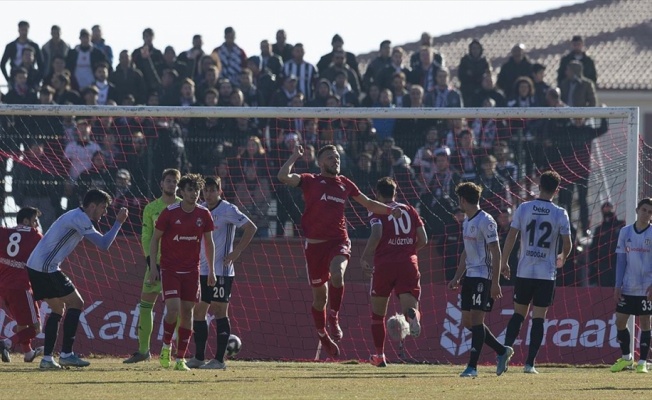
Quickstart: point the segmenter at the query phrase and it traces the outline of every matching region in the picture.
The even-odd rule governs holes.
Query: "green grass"
[[[652,375],[627,371],[615,374],[606,367],[538,367],[540,375],[524,375],[520,366],[511,366],[510,371],[498,378],[492,365],[479,367],[479,378],[471,379],[457,377],[463,366],[390,364],[386,369],[354,362],[338,363],[311,363],[230,361],[226,371],[194,370],[185,372],[162,369],[156,361],[126,366],[119,359],[103,358],[89,360],[93,363],[88,368],[57,371],[39,371],[37,363],[26,365],[18,355],[11,364],[0,364],[0,398],[7,399],[186,399],[336,399],[494,399],[620,399],[630,396],[649,399],[652,395]]]

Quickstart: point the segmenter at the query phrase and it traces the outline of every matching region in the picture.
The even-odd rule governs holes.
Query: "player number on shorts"
[[[19,244],[22,239],[22,235],[18,232],[13,232],[9,237],[9,242],[7,246],[6,252],[9,257],[14,257],[18,254],[20,250],[20,246]]]
[[[542,232],[536,244],[536,246],[540,248],[544,248],[548,249],[551,245],[550,237],[552,232],[552,223],[545,221],[540,223],[537,230],[536,219],[535,221],[534,218],[531,222],[526,225],[526,230],[529,236],[528,241],[530,246],[533,246],[535,241],[535,235],[536,231],[542,231]]]
[[[652,311],[652,301],[644,300],[642,300],[642,311]]]
[[[213,297],[216,298],[223,298],[225,294],[225,290],[224,287],[213,287]]]
[[[397,219],[392,216],[394,215],[389,215],[389,220],[393,222],[395,230],[395,235],[399,235],[402,231],[403,234],[409,234],[411,230],[411,220],[409,215],[406,210],[401,209],[401,217]]]
[[[477,305],[481,305],[482,301],[480,292],[472,295],[472,304]]]

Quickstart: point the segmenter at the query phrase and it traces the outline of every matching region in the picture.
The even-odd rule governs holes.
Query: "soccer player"
[[[26,270],[26,263],[31,253],[43,236],[38,230],[40,211],[32,207],[23,207],[17,214],[18,226],[11,228],[0,227],[0,300],[4,300],[10,315],[16,321],[15,334],[3,340],[0,335],[0,355],[3,362],[10,362],[9,348],[11,349],[14,343],[19,344],[24,354],[24,362],[31,362],[44,351],[42,346],[32,350],[31,342],[40,330],[39,304],[34,300],[28,274]]]
[[[463,323],[464,327],[470,330],[472,334],[470,360],[465,370],[461,373],[460,377],[476,377],[478,360],[484,344],[488,345],[498,354],[496,375],[501,375],[505,370],[509,359],[513,353],[513,349],[498,342],[493,334],[484,323],[485,313],[491,311],[494,300],[501,298],[502,293],[499,281],[501,258],[496,222],[489,214],[479,208],[479,204],[482,188],[474,183],[466,182],[458,185],[455,190],[459,200],[459,206],[466,216],[463,222],[463,234],[464,250],[460,257],[459,264],[455,275],[449,284],[449,288],[458,289],[462,276],[464,275],[461,292],[461,304]]]
[[[373,213],[384,215],[392,214],[397,219],[403,214],[399,208],[393,208],[369,198],[360,192],[357,186],[350,180],[340,174],[340,156],[335,146],[331,145],[324,146],[318,151],[317,159],[320,170],[319,174],[306,173],[298,174],[291,172],[294,163],[303,156],[303,146],[296,144],[292,154],[281,168],[277,175],[279,180],[289,186],[301,188],[305,201],[305,206],[301,221],[303,233],[306,238],[305,251],[309,282],[312,288],[313,298],[311,311],[321,344],[332,358],[339,357],[339,348],[335,342],[341,340],[343,333],[340,327],[338,315],[341,306],[344,290],[343,278],[350,256],[351,245],[346,228],[344,209],[349,196]],[[330,312],[328,318],[332,339],[326,330],[326,303],[330,296]]]
[[[154,230],[155,223],[162,211],[170,205],[182,200],[174,194],[182,174],[176,169],[170,168],[163,171],[160,183],[162,192],[162,196],[148,204],[143,210],[141,242],[147,265],[143,281],[140,304],[138,334],[139,349],[122,363],[135,363],[151,359],[150,346],[150,340],[153,327],[153,308],[158,296],[161,292],[161,284],[160,280],[150,283],[150,271],[149,267],[150,263],[150,245]],[[158,264],[160,261],[160,252],[156,259]]]
[[[128,215],[127,208],[121,208],[111,229],[104,236],[95,229],[93,222],[98,222],[106,213],[107,208],[111,201],[111,196],[102,190],[91,189],[84,196],[82,206],[66,212],[54,222],[34,249],[27,261],[28,272],[35,300],[45,300],[52,310],[45,324],[44,356],[40,363],[40,369],[58,369],[64,366],[85,367],[91,364],[87,361],[81,359],[73,353],[73,345],[84,301],[72,282],[60,269],[61,264],[80,242],[85,238],[102,250],[108,250]],[[63,334],[62,349],[58,363],[53,359],[52,354],[57,338],[59,325],[64,310],[66,310],[63,325]]]
[[[555,289],[556,269],[563,266],[571,250],[570,227],[569,218],[565,209],[552,203],[552,199],[558,193],[561,180],[560,175],[553,171],[545,171],[540,178],[540,193],[537,199],[523,203],[516,209],[504,246],[504,254],[501,265],[501,271],[506,278],[510,279],[510,269],[508,261],[519,233],[521,234],[520,255],[514,289],[514,312],[507,326],[505,341],[505,346],[512,346],[519,333],[530,306],[532,303],[532,324],[528,356],[524,368],[525,373],[537,374],[534,362],[544,337],[544,321],[548,308],[552,305]],[[562,252],[558,255],[558,245],[560,238],[562,242]]]
[[[611,372],[618,372],[633,366],[634,362],[630,349],[630,332],[626,325],[631,315],[638,316],[641,329],[640,342],[640,359],[636,367],[636,373],[648,373],[646,362],[649,352],[651,333],[652,295],[652,229],[650,225],[652,218],[652,198],[644,198],[637,203],[636,213],[637,217],[635,223],[621,228],[618,239],[617,249],[616,284],[614,291],[614,299],[617,304],[616,309],[616,316],[617,338],[621,349],[622,355],[611,368]]]
[[[410,334],[415,337],[419,337],[421,330],[418,303],[420,295],[420,275],[418,265],[417,252],[427,244],[427,238],[423,222],[413,206],[395,202],[397,185],[391,177],[383,177],[376,184],[377,200],[391,207],[398,207],[401,211],[401,215],[398,219],[391,215],[372,215],[370,222],[371,226],[371,233],[362,256],[362,264],[365,271],[372,272],[371,305],[372,305],[371,328],[376,354],[371,356],[371,364],[380,367],[385,367],[384,343],[386,335],[385,320],[389,297],[393,289],[397,295],[404,314],[410,322]]]
[[[208,262],[207,283],[210,287],[215,285],[214,258],[214,242],[211,234],[214,228],[213,220],[210,211],[196,202],[204,185],[204,179],[199,174],[187,174],[180,179],[178,186],[182,201],[171,205],[164,209],[157,220],[150,244],[150,255],[158,254],[160,241],[161,258],[160,263],[160,273],[155,259],[150,256],[150,285],[160,279],[167,312],[163,322],[163,345],[160,355],[160,365],[168,369],[171,361],[170,349],[175,327],[179,318],[175,370],[188,371],[185,356],[192,333],[192,315],[195,304],[199,299],[199,269],[202,238]]]
[[[234,277],[234,263],[250,243],[257,230],[256,225],[234,205],[221,198],[221,179],[217,177],[207,177],[203,192],[203,196],[205,201],[202,205],[209,209],[214,222],[214,228],[212,235],[216,248],[214,269],[216,276],[216,282],[214,286],[207,285],[209,269],[205,251],[201,252],[200,275],[201,301],[195,306],[193,326],[193,333],[196,349],[194,357],[187,362],[188,368],[217,369],[227,369],[224,358],[231,330],[228,314],[228,308]],[[205,350],[208,334],[208,325],[206,319],[208,310],[215,316],[217,343],[215,358],[205,363]],[[233,247],[236,228],[243,229],[243,235],[239,240],[237,246]]]

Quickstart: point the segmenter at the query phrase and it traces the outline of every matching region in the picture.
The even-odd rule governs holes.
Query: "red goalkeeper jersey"
[[[31,287],[26,267],[26,263],[33,250],[41,239],[42,235],[36,229],[26,226],[20,225],[13,228],[0,228],[0,289],[14,289],[29,290]]]

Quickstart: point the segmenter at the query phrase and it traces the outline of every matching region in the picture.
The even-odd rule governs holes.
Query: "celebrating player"
[[[652,219],[652,198],[643,198],[637,205],[636,211],[637,217],[635,223],[621,228],[618,239],[617,249],[616,284],[614,291],[614,299],[617,303],[616,310],[616,316],[617,338],[621,349],[622,355],[611,368],[611,372],[618,372],[633,366],[634,362],[630,349],[630,332],[626,324],[631,316],[639,316],[639,323],[641,328],[640,343],[640,359],[636,368],[637,373],[647,373],[647,359],[649,352],[651,333],[652,295],[652,230],[650,226]]]
[[[292,154],[279,171],[277,176],[280,181],[292,187],[301,187],[305,201],[305,206],[301,221],[303,232],[306,238],[305,253],[309,281],[313,291],[312,313],[317,331],[322,345],[331,357],[335,358],[339,356],[339,348],[335,342],[341,340],[343,333],[340,327],[338,315],[341,306],[344,290],[344,283],[343,279],[350,255],[351,245],[346,228],[344,209],[349,196],[373,213],[386,215],[393,214],[396,219],[403,215],[399,208],[393,209],[362,194],[354,183],[346,177],[340,175],[340,156],[335,146],[331,145],[324,146],[318,151],[317,159],[320,170],[319,174],[306,173],[302,174],[291,173],[294,163],[303,156],[303,147],[296,144]],[[332,339],[326,330],[326,302],[330,296],[330,312],[328,317]]]
[[[32,207],[23,207],[17,214],[18,226],[11,228],[0,227],[0,298],[7,306],[10,316],[16,320],[15,334],[3,340],[0,335],[0,355],[3,362],[11,362],[9,351],[15,343],[20,345],[23,352],[25,362],[31,362],[44,351],[42,346],[32,350],[31,344],[32,340],[40,330],[40,323],[38,303],[34,300],[28,274],[25,268],[29,256],[42,237],[38,230],[40,211]]]
[[[201,252],[200,275],[201,301],[195,306],[193,326],[193,333],[196,349],[194,357],[187,362],[188,368],[217,369],[226,369],[224,358],[231,330],[228,314],[228,308],[234,277],[234,263],[249,244],[257,231],[256,225],[234,205],[221,198],[221,179],[217,177],[207,177],[203,193],[205,201],[202,205],[209,209],[215,225],[212,235],[216,247],[214,271],[217,276],[215,286],[210,286],[207,282],[207,276],[209,272],[208,263],[205,252]],[[205,349],[208,336],[208,325],[206,319],[208,310],[215,316],[217,343],[215,358],[207,363],[205,361]],[[245,232],[234,249],[233,244],[235,237],[235,228],[241,228]]]
[[[93,223],[99,221],[106,213],[107,208],[111,201],[111,196],[102,190],[92,189],[85,194],[82,206],[66,212],[54,222],[34,249],[27,262],[28,272],[35,300],[45,300],[52,310],[45,324],[44,356],[40,363],[40,369],[58,369],[64,366],[84,367],[91,364],[87,361],[83,360],[74,354],[73,346],[81,312],[84,301],[72,282],[60,269],[61,264],[80,242],[85,238],[102,250],[108,250],[128,215],[127,208],[121,208],[111,229],[104,236],[96,230]],[[63,325],[63,336],[62,349],[58,363],[53,359],[52,353],[57,339],[59,324],[65,309],[66,310]]]
[[[146,269],[144,277],[141,295],[138,332],[139,349],[127,359],[122,362],[127,363],[135,363],[151,359],[150,346],[150,339],[153,328],[153,308],[158,296],[161,292],[161,284],[160,279],[151,283],[149,278],[150,272],[149,268],[150,262],[150,245],[154,230],[155,222],[163,210],[170,205],[181,200],[175,195],[177,186],[181,175],[177,169],[170,168],[163,171],[160,184],[162,192],[162,196],[148,204],[143,210],[141,242],[146,259]],[[158,264],[160,261],[160,251],[156,259]]]
[[[401,215],[398,219],[391,215],[380,215],[374,214],[371,218],[371,234],[362,256],[362,265],[366,272],[373,272],[371,294],[372,315],[371,329],[376,352],[371,358],[371,364],[380,367],[385,367],[384,343],[386,334],[385,319],[390,294],[393,289],[399,298],[403,312],[410,322],[410,334],[415,337],[419,337],[421,330],[418,303],[420,295],[420,277],[417,254],[418,250],[427,245],[427,238],[423,223],[416,210],[411,206],[395,202],[397,184],[391,177],[384,177],[377,182],[376,189],[378,201],[401,210]]]
[[[466,214],[463,224],[463,232],[464,250],[460,257],[458,268],[452,280],[449,284],[449,288],[458,289],[460,280],[464,274],[461,293],[461,304],[463,323],[464,327],[470,330],[472,335],[470,359],[466,369],[461,373],[460,377],[476,377],[478,360],[483,346],[486,342],[497,354],[497,375],[501,375],[505,370],[509,359],[513,353],[513,349],[498,342],[490,330],[484,323],[485,313],[491,311],[494,300],[503,296],[499,282],[501,259],[501,254],[498,241],[497,226],[493,218],[479,207],[479,201],[482,189],[479,185],[469,182],[458,184],[455,191],[459,198],[460,209]]]
[[[204,184],[203,178],[196,174],[187,174],[180,179],[178,186],[182,198],[181,202],[172,204],[163,210],[156,222],[154,232],[150,244],[150,255],[158,254],[160,241],[161,258],[160,263],[160,274],[155,259],[150,256],[150,285],[160,278],[167,313],[163,322],[164,333],[163,338],[163,345],[160,355],[160,365],[166,368],[170,366],[171,359],[170,350],[172,338],[178,318],[179,322],[175,370],[189,371],[184,358],[192,333],[191,329],[193,309],[199,298],[199,267],[202,236],[208,262],[207,281],[208,286],[215,286],[214,259],[214,243],[211,233],[214,228],[213,219],[208,209],[196,203]]]
[[[540,193],[537,199],[523,203],[516,209],[505,243],[501,266],[501,271],[506,278],[510,279],[510,269],[508,261],[519,232],[521,232],[520,255],[514,289],[514,312],[508,324],[505,339],[505,346],[512,346],[518,335],[531,303],[533,307],[529,350],[524,369],[525,373],[537,374],[534,362],[544,336],[544,321],[548,308],[553,302],[555,288],[556,270],[564,265],[571,250],[570,223],[566,210],[552,203],[552,199],[558,192],[561,178],[557,172],[547,171],[540,176]],[[558,243],[560,237],[562,241],[562,253],[558,254]]]

